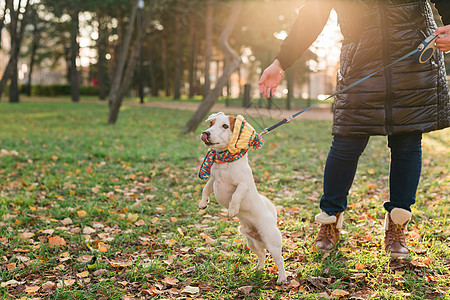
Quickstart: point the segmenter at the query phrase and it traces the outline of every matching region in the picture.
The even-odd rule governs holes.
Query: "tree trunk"
[[[181,95],[180,91],[181,87],[182,60],[183,51],[182,47],[182,43],[183,33],[180,12],[181,10],[178,4],[178,11],[178,12],[175,17],[176,39],[175,43],[176,47],[175,69],[174,88],[174,100],[180,99]],[[179,4],[180,2],[177,3]]]
[[[122,101],[130,86],[133,76],[139,54],[143,36],[150,23],[151,19],[147,16],[144,21],[136,36],[136,38],[133,44],[131,52],[128,58],[128,63],[124,74],[116,74],[115,83],[111,89],[112,92],[114,88],[114,94],[110,93],[110,110],[108,122],[110,124],[115,124],[118,118]],[[122,49],[122,53],[121,58],[124,58],[123,62],[119,62],[119,66],[122,72],[123,72],[126,56],[124,57],[123,53],[128,53],[128,49],[130,44],[133,31],[132,25],[130,23],[126,38],[126,43]],[[132,13],[131,22],[135,21],[137,5],[135,6]],[[121,81],[118,81],[119,77]]]
[[[34,29],[32,46],[30,58],[30,64],[29,69],[27,86],[26,90],[26,94],[31,97],[31,90],[32,74],[34,67],[34,66],[36,59],[36,52],[39,45],[40,33],[40,32],[37,27],[37,24],[34,24]]]
[[[105,68],[106,62],[105,51],[106,47],[105,32],[105,19],[104,15],[101,10],[97,10],[98,22],[98,37],[97,41],[98,61],[98,74],[99,100],[106,100],[106,73]]]
[[[71,27],[72,25],[71,31],[70,54],[70,76],[71,92],[72,102],[79,102],[80,92],[79,74],[78,72],[76,62],[77,56],[78,58],[79,46],[77,40],[78,33],[79,29],[79,17],[78,19],[79,12],[79,8],[73,8],[70,14],[72,22]]]
[[[12,32],[11,36],[15,35],[14,36],[14,43],[13,41],[13,37],[11,37],[11,43],[10,56],[0,83],[0,100],[5,88],[6,90],[7,83],[14,74],[14,67],[17,72],[17,59],[20,51],[20,47],[22,42],[23,36],[24,31],[28,21],[29,5],[29,1],[27,0],[25,5],[25,9],[22,15],[21,25],[18,33],[17,30],[17,23],[19,14],[18,10],[16,15],[13,11],[13,13],[11,16],[11,20],[13,27],[11,31]],[[8,0],[7,5],[10,9],[10,11],[13,10],[13,0]]]
[[[167,41],[166,37],[163,36],[161,41],[162,43],[161,48],[162,46],[162,68],[163,76],[164,88],[166,97],[168,97],[170,96],[168,79],[168,75],[167,56]]]
[[[188,95],[191,99],[194,95],[194,82],[195,78],[194,77],[196,49],[197,42],[196,41],[195,19],[195,15],[191,15],[189,23],[189,32],[190,48],[190,52],[188,61],[188,72],[189,76],[188,80],[189,84],[189,91]]]
[[[242,4],[242,0],[240,0],[233,9],[226,26],[219,37],[219,46],[224,53],[226,63],[222,75],[217,82],[214,88],[203,101],[202,101],[197,110],[182,130],[182,133],[194,132],[200,123],[205,117],[217,100],[223,88],[227,83],[232,74],[239,66],[241,62],[240,56],[235,53],[228,43],[228,39],[234,27],[241,10]]]
[[[2,18],[0,20],[0,50],[2,47],[2,33],[4,25],[5,18],[7,11],[8,7],[5,2],[5,5],[3,11]]]
[[[132,10],[127,32],[125,39],[120,50],[120,57],[117,63],[113,80],[110,91],[109,99],[110,113],[110,120],[112,114],[118,114],[118,111],[111,112],[113,105],[117,105],[119,95],[119,91],[122,81],[123,73],[125,66],[129,47],[133,33],[134,27],[137,11],[137,1]],[[108,122],[111,123],[115,123],[115,119],[114,122]],[[119,106],[120,109],[120,103]]]
[[[213,20],[214,9],[213,6],[213,0],[208,0],[206,9],[205,30],[205,65],[204,69],[205,75],[204,73],[205,78],[204,82],[203,97],[206,98],[210,91],[210,65],[212,53],[213,25],[214,25]]]

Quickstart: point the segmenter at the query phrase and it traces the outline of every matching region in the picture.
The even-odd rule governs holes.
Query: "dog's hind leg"
[[[247,240],[248,245],[251,250],[257,255],[258,260],[257,269],[259,270],[264,268],[265,263],[266,253],[265,248],[262,242],[255,238],[250,235],[254,235],[254,231],[243,225],[239,227],[239,231],[244,235]]]
[[[284,260],[282,254],[282,239],[281,234],[277,228],[274,227],[261,234],[264,243],[267,249],[270,253],[274,260],[278,268],[278,277],[277,284],[281,284],[286,283],[286,273],[284,267]]]

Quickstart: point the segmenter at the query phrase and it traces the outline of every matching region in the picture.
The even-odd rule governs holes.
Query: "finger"
[[[260,94],[264,95],[265,87],[264,85],[259,85],[259,90]]]
[[[258,84],[262,84],[265,80],[266,82],[266,80],[268,76],[266,71],[264,71],[261,77],[259,82],[258,83]]]
[[[276,91],[276,87],[274,88],[272,88],[271,91],[271,95],[274,96]]]

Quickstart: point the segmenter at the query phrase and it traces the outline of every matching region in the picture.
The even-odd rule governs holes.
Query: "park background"
[[[449,192],[449,129],[424,135],[424,166],[417,199],[407,237],[412,250],[412,259],[392,262],[382,249],[384,212],[381,205],[388,197],[389,154],[384,137],[373,137],[362,158],[350,197],[343,235],[337,249],[329,254],[313,253],[309,247],[319,227],[313,222],[318,209],[323,167],[331,139],[331,102],[320,102],[334,91],[341,37],[334,11],[321,35],[291,70],[272,99],[262,99],[258,93],[257,82],[262,71],[273,59],[303,1],[146,0],[142,1],[109,0],[99,1],[63,0],[2,0],[0,4],[0,100],[0,297],[7,299],[137,299],[145,298],[262,299],[448,299],[450,295],[450,227],[448,218]],[[255,271],[256,259],[237,230],[238,220],[228,220],[226,211],[213,200],[207,211],[197,211],[203,182],[195,176],[206,150],[198,138],[203,126],[200,122],[208,110],[242,114],[259,131],[297,110],[318,103],[316,108],[265,137],[265,147],[248,153],[258,189],[273,201],[279,212],[279,227],[283,234],[284,252],[290,283],[280,287],[275,285],[276,270],[270,257],[264,271]]]

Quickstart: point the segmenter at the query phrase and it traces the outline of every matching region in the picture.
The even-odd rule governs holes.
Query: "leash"
[[[428,61],[433,55],[437,48],[434,42],[438,37],[442,37],[442,35],[434,36],[435,35],[430,35],[414,50],[404,55],[398,59],[374,72],[334,93],[323,100],[319,103],[315,104],[292,115],[284,119],[272,126],[264,129],[264,130],[260,135],[266,134],[284,124],[289,123],[292,119],[318,105],[322,102],[324,102],[342,93],[366,80],[374,75],[375,75],[397,63],[415,54],[415,59],[422,64]]]

